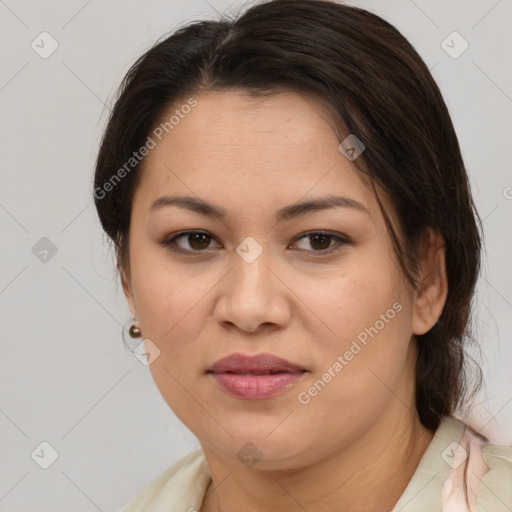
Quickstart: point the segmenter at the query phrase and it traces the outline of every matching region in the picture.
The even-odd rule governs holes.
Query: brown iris
[[[210,236],[203,233],[193,233],[188,235],[188,240],[191,247],[196,250],[199,250],[207,248],[210,242],[211,238]]]
[[[310,235],[311,246],[319,250],[323,250],[329,248],[331,237],[328,235],[321,234],[317,234],[315,235]],[[320,244],[315,244],[315,240],[320,242],[318,243]],[[320,245],[320,247],[317,246]]]

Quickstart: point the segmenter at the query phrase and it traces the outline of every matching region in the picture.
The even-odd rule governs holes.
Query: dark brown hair
[[[128,238],[132,198],[142,171],[141,163],[132,161],[132,168],[126,166],[170,107],[204,91],[241,90],[256,96],[285,90],[314,95],[325,101],[344,134],[355,134],[365,145],[365,152],[354,162],[358,169],[384,192],[393,206],[400,223],[401,237],[397,235],[385,210],[381,208],[393,241],[399,262],[408,280],[415,286],[416,256],[421,236],[428,226],[440,232],[446,241],[446,260],[449,290],[445,308],[436,325],[427,333],[417,337],[416,405],[422,424],[434,431],[443,416],[451,414],[464,402],[469,390],[464,344],[468,338],[471,303],[480,265],[480,222],[470,194],[468,180],[456,135],[446,106],[440,92],[427,67],[408,41],[390,24],[372,13],[326,0],[273,0],[255,5],[234,19],[192,22],[157,43],[134,63],[122,82],[101,143],[94,178],[94,199],[103,228],[114,243],[120,272],[128,268]],[[475,392],[482,378],[477,375]]]

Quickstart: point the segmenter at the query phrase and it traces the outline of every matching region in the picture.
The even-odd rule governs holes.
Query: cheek
[[[210,273],[202,272],[192,265],[189,267],[172,265],[159,250],[141,252],[132,256],[132,279],[135,301],[135,305],[144,336],[171,343],[176,347],[184,338],[177,334],[185,328],[199,328],[198,313],[201,309],[201,303],[203,299],[213,287],[218,279]]]
[[[328,386],[333,390],[343,388],[343,393],[330,396],[333,401],[357,400],[376,385],[382,387],[378,379],[390,384],[396,381],[405,368],[412,329],[412,307],[401,272],[396,266],[391,252],[389,259],[379,254],[370,252],[353,261],[322,284],[302,281],[304,287],[302,293],[315,288],[316,293],[309,298],[312,310],[330,327],[323,337],[317,339],[315,350],[319,354],[321,362],[316,369],[319,375],[329,371],[336,373],[335,384]],[[323,398],[328,399],[329,392]]]
[[[349,278],[337,280],[329,290],[318,294],[316,305],[319,312],[334,333],[316,339],[311,352],[317,356],[317,363],[309,380],[296,392],[299,411],[311,418],[321,418],[328,414],[329,420],[323,427],[322,435],[335,439],[340,431],[349,432],[353,425],[372,424],[398,396],[406,404],[407,399],[398,388],[409,363],[409,352],[412,309],[403,290],[389,275],[374,280],[373,272],[369,271],[356,278],[354,273]]]
[[[161,393],[172,408],[190,400],[183,387],[191,388],[191,384],[200,376],[204,368],[206,347],[204,342],[205,336],[209,331],[205,331],[207,322],[211,322],[212,305],[211,300],[212,293],[223,274],[217,269],[210,272],[201,271],[193,265],[189,267],[172,265],[160,254],[155,255],[148,251],[143,255],[141,251],[138,255],[132,254],[132,280],[137,313],[141,325],[143,337],[155,343],[160,351],[160,355],[150,366],[153,377]]]
[[[396,267],[393,260],[383,258],[382,255],[366,254],[362,252],[347,260],[347,263],[320,279],[316,276],[309,279],[295,279],[301,296],[305,297],[313,312],[327,324],[334,344],[344,343],[378,322],[381,327],[380,317],[385,314],[387,320],[389,316],[393,322],[386,323],[386,327],[392,323],[396,324],[395,317],[406,317],[407,296],[400,271]],[[393,309],[395,303],[401,304]],[[399,316],[396,309],[401,309]]]
[[[149,367],[156,385],[164,399],[170,407],[186,425],[189,417],[196,418],[205,413],[199,406],[196,411],[194,397],[199,395],[194,387],[203,367],[204,351],[205,347],[198,342],[208,317],[207,305],[208,293],[214,284],[214,279],[195,279],[187,274],[173,272],[166,268],[156,268],[148,263],[134,277],[134,287],[137,299],[137,311],[144,338],[150,338],[158,347],[160,354]]]

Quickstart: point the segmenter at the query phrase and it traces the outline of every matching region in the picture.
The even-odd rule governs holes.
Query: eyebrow
[[[363,204],[356,200],[347,197],[339,196],[328,196],[325,197],[297,203],[280,208],[276,213],[275,217],[276,221],[283,221],[305,215],[311,212],[329,209],[338,207],[349,208],[365,213],[369,215],[369,211]],[[216,218],[223,218],[227,216],[227,211],[200,198],[189,196],[161,196],[153,201],[148,210],[149,213],[159,210],[164,207],[175,206],[190,210],[205,216]]]

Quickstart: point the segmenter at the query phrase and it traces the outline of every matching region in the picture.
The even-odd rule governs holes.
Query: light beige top
[[[391,512],[512,512],[512,446],[497,446],[487,443],[469,427],[455,418],[445,416],[441,423],[404,492]],[[203,451],[199,449],[178,461],[163,473],[129,504],[118,512],[199,512],[206,490],[211,480],[210,474]]]

